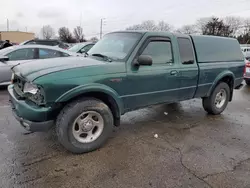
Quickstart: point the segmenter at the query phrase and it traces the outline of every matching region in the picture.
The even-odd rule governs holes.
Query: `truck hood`
[[[63,58],[56,58],[40,60],[30,61],[17,65],[16,64],[13,68],[13,72],[14,72],[18,75],[25,78],[30,77],[34,78],[38,77],[55,72],[82,67],[100,65],[108,64],[107,62],[99,61],[91,58],[81,57],[65,57]]]

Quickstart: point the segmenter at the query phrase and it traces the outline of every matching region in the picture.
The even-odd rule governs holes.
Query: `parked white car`
[[[44,59],[61,57],[78,56],[82,56],[81,54],[72,52],[56,47],[41,45],[16,45],[18,46],[13,46],[0,50],[0,85],[7,85],[10,83],[11,77],[11,67],[17,64],[35,60],[38,59]]]
[[[248,44],[244,45],[241,45],[242,52],[245,58],[250,58],[250,45],[246,45]]]

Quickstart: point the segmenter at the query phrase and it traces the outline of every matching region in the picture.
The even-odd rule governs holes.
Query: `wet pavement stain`
[[[0,90],[0,187],[42,187],[63,187],[142,187],[180,187],[237,188],[250,187],[250,110],[250,89],[246,86],[240,90],[235,92],[234,98],[222,115],[216,116],[207,115],[202,108],[201,100],[197,99],[169,105],[159,105],[127,113],[122,117],[121,126],[114,128],[114,132],[106,145],[96,151],[81,155],[74,155],[66,151],[58,144],[54,130],[47,133],[38,133],[28,134],[20,126],[12,116],[8,103],[8,95],[4,89]]]

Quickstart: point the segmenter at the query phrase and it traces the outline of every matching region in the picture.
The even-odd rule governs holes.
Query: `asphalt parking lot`
[[[97,151],[81,155],[74,155],[66,151],[58,144],[54,132],[29,134],[21,128],[12,115],[8,102],[8,97],[5,87],[0,90],[0,188],[18,187],[56,187],[87,187],[127,187],[153,187],[212,188],[250,188],[250,87],[245,86],[240,90],[235,92],[234,99],[223,114],[218,116],[207,115],[202,109],[201,100],[197,99],[170,105],[160,105],[128,113],[122,117],[122,122],[120,127],[114,129],[113,135],[105,146]],[[153,137],[158,133],[158,138]]]

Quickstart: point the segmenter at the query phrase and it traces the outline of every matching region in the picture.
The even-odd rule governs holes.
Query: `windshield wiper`
[[[13,68],[17,66],[20,65],[20,63],[16,63],[18,64],[12,66],[11,69],[11,70],[15,69]]]
[[[109,57],[105,55],[97,53],[93,54],[90,55],[100,57],[107,61],[112,62],[112,59]]]

